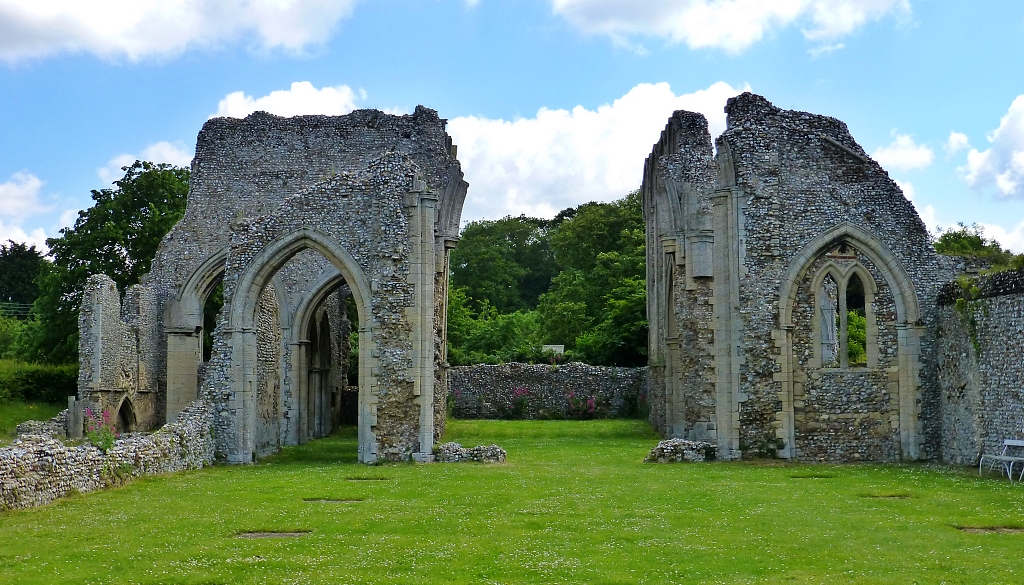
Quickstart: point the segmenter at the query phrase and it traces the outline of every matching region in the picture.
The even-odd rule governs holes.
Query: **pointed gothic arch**
[[[920,346],[925,327],[920,323],[920,303],[912,280],[900,261],[878,237],[850,222],[843,222],[808,242],[792,260],[781,282],[778,305],[779,329],[776,334],[780,351],[776,359],[781,371],[775,378],[781,382],[779,397],[782,407],[779,423],[778,434],[785,444],[779,455],[788,458],[796,457],[794,397],[795,384],[804,384],[799,375],[793,348],[795,329],[793,313],[799,288],[816,259],[826,250],[843,242],[848,243],[858,250],[876,266],[893,298],[896,312],[897,364],[896,371],[889,374],[897,379],[899,413],[900,459],[915,460],[920,456],[923,437],[919,422],[920,394]],[[837,275],[844,284],[851,274],[857,274],[867,290],[874,294],[876,285],[864,266],[842,269],[833,263],[820,268],[814,280],[816,288],[827,275]],[[869,368],[873,362],[877,367],[877,348],[869,352]]]

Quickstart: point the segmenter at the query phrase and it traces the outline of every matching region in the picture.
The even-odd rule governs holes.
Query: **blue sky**
[[[130,1],[0,0],[0,238],[41,244],[90,204],[90,190],[105,187],[136,157],[187,165],[201,124],[214,114],[243,116],[257,108],[284,115],[311,113],[340,114],[364,106],[405,113],[422,103],[446,117],[471,187],[463,220],[522,213],[544,215],[590,200],[612,200],[639,186],[643,161],[673,109],[693,109],[708,115],[713,132],[723,129],[725,99],[745,88],[765,96],[778,106],[834,116],[847,122],[855,138],[902,185],[930,227],[977,222],[1009,248],[1024,253],[1024,4],[1018,1],[858,0],[305,0],[200,0]]]

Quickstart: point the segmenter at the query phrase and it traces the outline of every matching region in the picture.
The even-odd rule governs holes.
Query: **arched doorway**
[[[229,459],[246,463],[261,454],[254,444],[264,422],[257,418],[258,407],[269,386],[260,383],[259,335],[259,296],[275,276],[296,255],[311,250],[331,264],[333,272],[323,275],[320,281],[308,284],[307,293],[293,306],[284,294],[281,326],[284,330],[279,353],[282,365],[280,444],[294,444],[330,434],[340,416],[338,389],[341,371],[338,333],[343,327],[332,325],[330,313],[341,308],[340,287],[351,293],[359,324],[367,323],[369,316],[370,286],[358,265],[348,252],[315,230],[301,229],[267,245],[235,282],[227,281],[225,291],[229,326],[225,330],[226,358],[234,374],[227,380],[240,416],[236,420],[242,431],[234,434],[236,444],[228,447]],[[358,414],[360,461],[375,461],[376,441],[371,427],[377,422],[367,399],[370,388],[375,385],[370,361],[373,333],[370,328],[360,327],[358,338],[359,350]]]

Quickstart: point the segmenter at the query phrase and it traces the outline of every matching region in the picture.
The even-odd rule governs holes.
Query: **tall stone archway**
[[[231,462],[246,463],[283,445],[326,434],[333,423],[323,417],[324,405],[309,408],[309,325],[323,300],[342,285],[354,300],[359,328],[359,460],[430,458],[433,441],[444,426],[444,352],[448,254],[457,239],[462,205],[467,189],[452,144],[437,113],[419,106],[412,115],[394,116],[366,109],[341,117],[307,116],[285,119],[258,112],[243,120],[212,118],[199,135],[186,214],[163,240],[150,271],[130,298],[134,304],[123,308],[110,284],[98,278],[88,291],[82,319],[80,396],[101,402],[128,394],[141,408],[139,427],[154,429],[198,397],[215,403],[218,454]],[[218,283],[223,287],[224,304],[217,321],[210,363],[202,363],[203,304]],[[333,364],[316,366],[334,375]],[[324,332],[335,328],[318,322]],[[322,415],[311,425],[313,411]]]

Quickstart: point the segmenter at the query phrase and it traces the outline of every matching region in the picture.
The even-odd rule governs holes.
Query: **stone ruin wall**
[[[281,443],[282,402],[281,397],[282,363],[282,336],[279,304],[273,284],[268,284],[264,289],[258,301],[256,324],[256,422],[255,450],[257,457],[264,457],[277,451]]]
[[[800,458],[807,461],[896,461],[900,459],[899,414],[899,394],[896,381],[891,379],[890,368],[898,367],[895,301],[879,268],[860,251],[855,251],[849,258],[826,253],[815,260],[799,284],[792,320],[803,325],[794,334],[793,352],[798,364],[806,365],[810,374],[794,396],[797,447],[800,451]],[[848,265],[856,263],[866,268],[877,290],[868,302],[869,331],[875,329],[874,339],[866,339],[868,363],[866,368],[822,368],[817,350],[818,325],[814,321],[818,316],[818,303],[814,281],[829,264]],[[866,290],[872,285],[865,282]]]
[[[0,511],[27,508],[44,505],[69,494],[87,492],[123,484],[136,477],[200,468],[211,464],[214,459],[214,442],[212,432],[213,410],[210,404],[198,401],[183,411],[177,422],[166,425],[157,432],[146,435],[129,435],[119,439],[107,453],[89,444],[65,445],[63,434],[24,434],[10,445],[0,449]]]
[[[187,359],[168,372],[168,335],[196,338],[202,319],[202,301],[217,281],[229,282],[253,257],[244,246],[267,246],[270,242],[253,237],[252,230],[274,226],[278,237],[287,235],[282,230],[313,230],[351,252],[373,288],[368,337],[394,343],[375,348],[369,356],[373,394],[389,397],[379,403],[375,398],[363,407],[365,416],[376,422],[378,405],[389,404],[385,434],[390,436],[388,456],[404,457],[417,441],[411,438],[417,425],[390,421],[417,421],[414,404],[400,404],[414,376],[409,372],[411,342],[428,344],[410,338],[406,329],[414,294],[408,279],[431,280],[439,295],[446,294],[447,251],[457,239],[461,207],[467,187],[443,120],[433,111],[419,106],[413,115],[395,116],[364,109],[342,117],[307,116],[285,119],[259,112],[243,120],[215,118],[205,124],[197,143],[187,209],[181,221],[166,236],[142,285],[127,292],[123,311],[113,289],[104,289],[82,313],[82,395],[113,404],[126,395],[132,398],[140,428],[156,428],[180,409],[180,398],[172,408],[166,396],[168,376],[185,376],[175,384],[187,388],[190,374],[217,406],[221,450],[235,437],[239,398],[224,389],[230,356],[217,357],[190,373]],[[284,333],[300,304],[339,272],[328,260],[312,250],[300,250],[279,269],[272,282],[281,305],[277,322]],[[446,302],[436,297],[424,304],[435,312],[435,381],[439,388],[432,422],[437,437],[444,429],[443,318]],[[294,340],[282,343],[280,365],[273,372],[268,357],[259,361],[265,387],[278,377],[281,397],[286,401],[293,393],[292,353]],[[346,342],[332,339],[332,355],[341,360],[332,372],[338,391],[345,392]],[[437,259],[424,268],[411,254],[410,236],[420,238],[417,249],[432,248]],[[215,333],[214,354],[231,349],[218,338],[231,336],[223,313]],[[302,216],[305,223],[291,221],[295,206],[315,206]],[[332,330],[344,328],[342,315],[331,311]],[[419,226],[426,209],[432,210],[434,226]],[[97,311],[105,302],[124,322],[108,320],[111,310]],[[408,262],[416,262],[415,271],[431,274],[412,278]],[[145,301],[139,310],[131,304],[136,297]],[[108,338],[122,340],[117,349],[109,342]]]
[[[160,398],[158,343],[154,331],[160,328],[162,320],[156,299],[148,287],[138,285],[128,288],[123,304],[115,283],[107,275],[95,275],[88,278],[83,294],[79,319],[80,338],[79,342],[80,364],[78,397],[100,412],[107,410],[116,416],[124,400],[129,400],[137,428],[149,429],[158,427],[165,421],[164,404]]]
[[[666,434],[704,441],[716,434],[713,299],[710,243],[713,236],[709,196],[715,185],[715,168],[710,134],[704,116],[679,110],[674,113],[645,165],[642,193],[648,221],[654,224],[647,232],[647,248],[662,252],[648,255],[647,268],[648,292],[648,296],[651,422]]]
[[[933,340],[927,330],[939,286],[956,275],[957,270],[934,253],[926,228],[890,176],[859,147],[843,122],[829,117],[779,109],[763,98],[749,93],[729,100],[727,129],[717,140],[714,158],[704,116],[685,112],[674,113],[646,165],[643,190],[648,231],[648,306],[651,328],[652,423],[666,435],[718,442],[722,457],[737,457],[784,440],[787,456],[816,460],[885,460],[936,456],[939,435]],[[787,343],[808,346],[814,326],[808,306],[811,293],[807,280],[814,277],[832,243],[844,240],[861,247],[855,259],[869,271],[878,289],[875,301],[881,362],[873,367],[830,372],[797,350],[792,359],[780,354]],[[909,323],[897,325],[888,286],[896,281],[918,310]],[[907,366],[895,368],[896,329],[907,330]],[[795,289],[792,330],[781,329],[780,310],[790,306],[779,294]],[[893,411],[893,382],[920,398]],[[900,273],[874,265],[872,258],[881,258]],[[913,428],[905,446],[895,438]],[[857,397],[847,395],[847,388],[856,388]]]
[[[1000,453],[1003,439],[1024,439],[1024,270],[1001,272],[975,279],[950,282],[944,286],[939,297],[938,318],[934,324],[938,355],[937,377],[939,388],[941,430],[940,456],[943,462],[965,465],[975,465],[981,453]],[[975,296],[970,294],[971,287],[977,287]]]
[[[639,416],[646,408],[647,368],[607,367],[570,362],[559,366],[516,363],[451,367],[447,371],[453,418],[494,419],[507,418],[542,419],[627,417]],[[594,412],[590,413],[587,402],[592,398],[594,402]],[[516,400],[522,401],[517,410]],[[570,403],[575,402],[575,411]]]
[[[778,299],[785,272],[802,248],[831,227],[847,222],[876,237],[909,276],[916,295],[922,321],[911,325],[921,328],[934,316],[934,300],[941,284],[956,276],[934,251],[925,226],[910,203],[882,167],[869,158],[852,137],[844,123],[831,117],[778,109],[759,96],[747,94],[732,99],[727,107],[728,129],[718,140],[719,165],[741,190],[742,228],[739,235],[742,258],[739,292],[743,358],[739,366],[741,443],[752,444],[775,434],[778,425],[775,413],[781,409],[779,383],[772,378],[778,369],[774,332],[778,326]],[[918,440],[924,458],[936,457],[937,417],[936,386],[928,371],[934,371],[934,340],[926,335],[921,340],[917,377],[920,402],[917,406],[921,430]],[[883,460],[894,454],[884,437],[865,442],[866,429],[855,423],[830,430],[840,434],[831,440],[847,444],[851,449],[838,458],[810,445],[810,457],[848,460],[880,452]],[[888,380],[878,379],[878,372],[850,372],[830,380],[822,376],[825,403],[834,402],[856,378],[855,387],[881,401],[889,391]],[[816,374],[814,364],[798,361],[793,365],[795,378]],[[812,324],[794,320],[794,331],[811,331]],[[886,281],[875,276],[880,289]],[[835,412],[836,406],[822,405]]]

